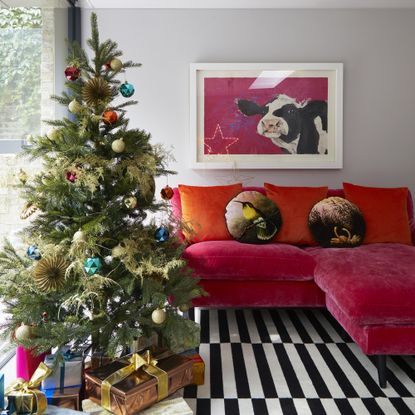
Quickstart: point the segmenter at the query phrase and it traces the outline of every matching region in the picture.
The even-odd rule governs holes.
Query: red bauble
[[[76,178],[76,173],[74,172],[68,171],[66,174],[66,178],[69,182],[73,183],[75,182],[77,177]]]
[[[173,197],[174,193],[173,189],[169,186],[167,185],[162,189],[160,193],[163,200],[169,200]]]
[[[111,68],[110,61],[102,65],[102,70],[107,71],[109,71]]]
[[[80,69],[74,66],[68,66],[65,70],[65,74],[66,78],[70,81],[75,81],[80,77],[81,73]]]
[[[115,111],[111,110],[106,110],[102,115],[104,123],[107,124],[114,124],[118,119],[118,115]]]

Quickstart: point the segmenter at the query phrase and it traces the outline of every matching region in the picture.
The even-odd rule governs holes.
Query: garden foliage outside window
[[[42,51],[42,13],[40,8],[22,8],[6,8],[0,9],[0,60],[2,67],[0,74],[0,153],[17,152],[23,140],[25,140],[28,134],[37,135],[41,133],[41,79]]]

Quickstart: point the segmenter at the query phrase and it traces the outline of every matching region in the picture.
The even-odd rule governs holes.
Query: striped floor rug
[[[199,351],[206,364],[205,385],[197,387],[191,386],[184,389],[184,397],[196,415],[252,415],[283,414],[296,415],[325,414],[329,415],[342,414],[350,415],[415,414],[415,357],[388,357],[388,387],[382,390],[377,383],[377,371],[373,360],[364,355],[351,340],[343,341],[341,327],[326,310],[314,309],[291,309],[217,310],[197,309],[190,317],[201,323],[201,343]]]

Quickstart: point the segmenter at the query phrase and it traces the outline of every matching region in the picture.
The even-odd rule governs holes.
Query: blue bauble
[[[124,82],[119,88],[119,90],[122,96],[128,98],[132,96],[134,94],[135,90],[133,85],[127,82]]]
[[[97,273],[102,267],[102,262],[100,258],[98,257],[90,257],[85,260],[84,264],[84,268],[88,275],[92,276],[93,275]]]
[[[32,245],[28,247],[27,251],[27,255],[30,259],[35,260],[39,260],[41,259],[41,255],[39,250],[36,245]]]
[[[156,229],[155,234],[155,238],[157,242],[164,242],[168,240],[169,238],[169,232],[167,228],[163,227],[160,227]]]

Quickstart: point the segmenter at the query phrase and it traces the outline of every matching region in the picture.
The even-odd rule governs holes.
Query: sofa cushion
[[[245,280],[304,281],[313,279],[315,263],[312,257],[301,248],[285,244],[273,244],[261,245],[243,244],[236,241],[205,241],[188,246],[184,252],[183,257],[188,260],[189,266],[193,269],[195,274],[203,279],[216,280]]]
[[[362,215],[358,207],[346,199],[339,197],[330,197],[320,201],[314,205],[309,214],[309,228],[314,238],[320,246],[327,247],[354,247],[360,245],[364,239],[365,229],[365,223]]]
[[[257,191],[243,191],[234,197],[226,206],[225,213],[226,224],[229,232],[235,240],[243,243],[258,244],[264,244],[270,242],[281,227],[281,216],[280,211],[273,201]]]
[[[242,191],[242,185],[238,182],[237,184],[222,186],[195,186],[179,185],[179,190],[181,198],[182,209],[183,233],[189,242],[199,242],[209,240],[221,240],[232,239],[226,226],[225,219],[225,209],[230,200]]]
[[[354,323],[362,325],[385,324],[400,324],[415,323],[415,309],[414,305],[415,291],[415,247],[402,244],[373,244],[369,245],[363,245],[353,249],[343,248],[328,249],[312,247],[306,249],[307,253],[313,256],[316,262],[314,278],[316,283]]]
[[[366,223],[366,235],[363,243],[367,244],[372,243],[382,243],[389,242],[393,243],[412,244],[409,220],[407,208],[408,194],[408,188],[404,187],[400,188],[380,188],[360,186],[348,183],[343,183],[346,198],[358,206],[362,213]]]
[[[276,235],[275,240],[277,242],[289,243],[297,245],[316,245],[308,227],[308,220],[309,214],[313,206],[327,196],[328,187],[296,187],[278,186],[264,182],[264,187],[269,198],[274,201],[281,211],[282,219],[282,224],[281,231]]]

